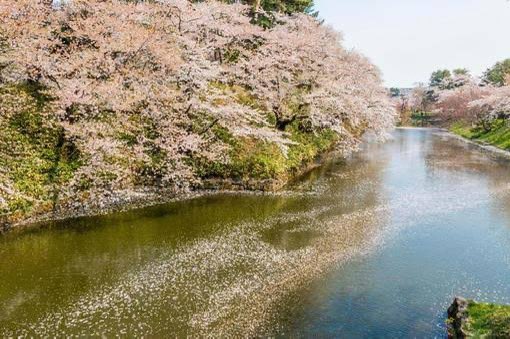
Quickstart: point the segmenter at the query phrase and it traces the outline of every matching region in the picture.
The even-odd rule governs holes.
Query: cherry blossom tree
[[[191,2],[186,0],[144,1],[127,1],[75,0],[56,3],[44,0],[0,0],[0,79],[9,84],[26,82],[38,85],[39,90],[52,99],[45,118],[60,127],[64,140],[78,149],[83,161],[81,166],[59,193],[66,199],[73,199],[78,191],[99,196],[144,187],[171,187],[183,191],[200,182],[190,160],[197,155],[210,161],[229,162],[228,145],[214,133],[218,127],[236,137],[247,137],[278,145],[284,156],[295,143],[291,137],[290,125],[312,134],[327,130],[333,131],[353,149],[360,135],[369,130],[382,138],[394,124],[395,111],[383,86],[377,68],[361,55],[343,48],[341,35],[309,15],[272,12],[276,24],[270,28],[253,24],[252,6],[263,13],[264,2],[226,4],[218,1]]]
[[[472,102],[483,98],[491,92],[488,88],[481,87],[474,83],[441,93],[440,93],[438,102],[436,106],[437,111],[444,123],[449,124],[455,122],[461,121],[474,124],[480,120],[484,114],[478,107],[473,106]]]
[[[437,95],[437,99],[433,107],[446,125],[460,121],[470,123],[477,126],[480,126],[486,130],[490,130],[492,122],[496,119],[507,119],[510,115],[510,95],[509,86],[505,86],[505,81],[502,79],[500,83],[493,85],[487,84],[472,77],[467,73],[462,70],[453,73],[455,74],[442,81],[438,88],[434,90]]]
[[[490,123],[495,119],[503,119],[507,120],[510,119],[510,86],[504,86],[502,87],[493,87],[486,90],[487,94],[483,97],[470,103],[470,109],[479,112],[481,123],[486,130],[490,129]]]

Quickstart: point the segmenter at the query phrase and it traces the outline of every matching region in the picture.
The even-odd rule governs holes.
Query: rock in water
[[[465,338],[469,336],[464,329],[468,319],[468,310],[469,302],[465,299],[461,297],[456,297],[451,305],[448,309],[448,338]]]

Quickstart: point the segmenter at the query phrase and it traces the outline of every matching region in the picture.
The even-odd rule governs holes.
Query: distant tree
[[[401,93],[401,90],[398,88],[390,88],[390,93],[391,97],[399,97]]]
[[[318,17],[318,12],[314,10],[314,0],[217,0],[224,3],[249,5],[252,9],[247,13],[252,18],[251,23],[257,25],[266,29],[273,28],[277,23],[276,13],[284,14],[303,13],[314,17]],[[152,1],[154,0],[124,0],[130,2]],[[188,0],[193,3],[198,3],[205,2],[205,0]]]
[[[469,70],[465,68],[458,68],[453,70],[453,75],[456,76],[466,76],[470,74]]]
[[[488,87],[485,89],[486,95],[479,100],[473,101],[471,105],[479,114],[481,124],[485,130],[490,130],[491,126],[491,122],[495,119],[506,119],[508,122],[510,118],[510,86],[502,86],[500,87]]]
[[[446,78],[439,87],[442,90],[451,90],[468,85],[471,86],[478,86],[478,82],[473,78],[468,70],[463,68],[453,70],[453,76],[450,78]]]
[[[446,69],[442,69],[444,70],[438,70],[432,73],[431,77],[430,78],[430,86],[433,87],[439,87],[445,80],[449,79],[453,76],[452,75],[450,71]]]
[[[409,107],[410,101],[410,97],[407,95],[401,93],[401,94],[392,97],[392,101],[393,101],[396,109],[399,116],[400,125],[405,125],[403,126],[409,125],[411,117],[411,113],[412,109],[413,108]]]
[[[277,11],[287,13],[292,13],[299,12],[303,13],[312,14],[313,13],[314,1],[312,0],[252,0],[258,3],[264,10],[269,11]]]
[[[413,90],[410,95],[409,108],[414,112],[430,112],[433,108],[434,105],[437,101],[439,97],[437,90],[431,87],[427,87],[423,84],[419,83]]]
[[[442,70],[438,70],[432,73],[430,80],[430,86],[434,89],[439,89],[440,91],[447,90],[451,90],[465,85],[474,81],[469,71],[465,68],[458,68],[451,71],[446,69]]]
[[[447,124],[447,125],[458,121],[462,121],[466,123],[477,123],[484,117],[483,110],[477,105],[472,105],[473,101],[479,100],[490,94],[490,89],[487,87],[481,87],[474,83],[469,83],[467,85],[450,90],[442,91],[439,95],[439,99],[436,105],[436,110],[443,123]]]
[[[483,79],[485,83],[494,85],[499,86],[509,85],[509,83],[506,83],[507,78],[510,74],[510,58],[499,62],[498,62],[492,67],[487,70],[484,74]]]

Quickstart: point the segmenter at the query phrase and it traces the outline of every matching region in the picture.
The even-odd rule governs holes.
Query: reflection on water
[[[445,337],[445,310],[455,295],[493,302],[510,303],[510,231],[509,222],[510,200],[510,164],[506,161],[491,158],[477,149],[440,133],[415,130],[400,130],[395,133],[395,141],[376,150],[372,149],[367,151],[372,161],[381,157],[390,160],[385,168],[382,189],[385,193],[386,201],[391,207],[390,231],[386,236],[385,243],[377,252],[331,271],[326,277],[316,281],[298,293],[304,296],[299,311],[292,313],[293,321],[288,332],[302,336],[314,334],[326,336],[361,337]]]
[[[140,335],[205,336],[246,335],[307,336],[444,336],[444,310],[451,298],[458,294],[483,300],[510,302],[510,176],[509,163],[492,159],[462,143],[430,130],[397,130],[393,141],[383,145],[367,144],[361,152],[344,161],[333,161],[314,171],[282,193],[274,195],[217,195],[114,215],[55,223],[41,229],[0,238],[0,335]]]

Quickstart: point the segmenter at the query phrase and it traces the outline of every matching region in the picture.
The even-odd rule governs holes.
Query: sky
[[[510,57],[510,1],[504,0],[315,0],[320,16],[327,23],[343,33],[345,47],[361,52],[381,69],[386,87],[411,87],[420,82],[427,83],[431,73],[438,68],[467,68],[475,75],[481,75],[485,70],[496,62]]]

